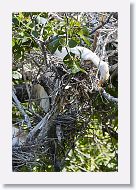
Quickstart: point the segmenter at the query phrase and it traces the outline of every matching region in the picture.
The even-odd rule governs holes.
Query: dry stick
[[[109,33],[104,41],[104,44],[102,50],[102,58],[105,57],[106,51],[106,46],[109,42],[109,37],[118,30],[116,29],[114,30]]]
[[[31,130],[27,136],[26,142],[31,141],[31,140],[38,130],[41,130],[42,128],[46,123],[49,118],[49,113],[47,113],[45,117]]]
[[[35,41],[41,49],[42,52],[44,57],[45,64],[47,67],[47,57],[46,50],[44,44],[45,46],[45,42],[41,39],[41,37],[43,33],[44,29],[42,27],[40,38],[37,38],[31,34],[32,38],[33,37]]]
[[[68,45],[68,29],[67,28],[69,23],[68,22],[68,18],[66,12],[65,14],[66,20],[66,24],[68,25],[65,26],[66,38],[66,48]]]
[[[43,42],[40,42],[42,52],[44,56],[45,65],[47,66],[47,56],[45,47]]]
[[[25,112],[23,107],[15,94],[13,90],[12,92],[12,95],[13,99],[15,102],[17,107],[24,117],[24,120],[27,124],[28,128],[31,128],[31,123],[29,117]]]
[[[73,78],[74,80],[80,83],[84,87],[88,90],[88,92],[92,93],[92,90],[99,91],[102,95],[103,97],[110,101],[112,101],[112,102],[117,104],[118,102],[118,98],[116,98],[112,96],[108,93],[101,87],[100,88],[96,87],[92,87],[94,88],[90,90],[90,89],[79,80],[75,78]]]
[[[105,22],[104,22],[93,30],[92,30],[90,34],[91,36],[94,32],[95,34],[95,30],[96,31],[102,27],[109,22],[109,21],[113,14],[114,16],[114,13],[111,13]]]
[[[110,101],[112,101],[112,102],[117,104],[118,102],[118,98],[116,98],[107,93],[104,89],[101,89],[101,90],[103,97]]]
[[[31,130],[27,136],[26,142],[31,141],[31,140],[34,136],[39,129],[41,131],[43,127],[47,124],[50,117],[51,117],[53,111],[54,113],[55,109],[54,106],[46,115],[35,127]]]
[[[53,18],[59,21],[63,21],[65,20],[58,15],[59,14],[53,13],[49,13],[50,19],[48,20],[51,20]]]
[[[47,55],[46,50],[44,44],[44,42],[42,42],[42,38],[44,30],[45,24],[44,24],[41,30],[40,35],[40,39],[39,37],[41,49],[44,56],[45,65],[47,66]]]

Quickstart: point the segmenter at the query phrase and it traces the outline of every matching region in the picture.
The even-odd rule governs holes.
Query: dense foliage
[[[108,95],[117,98],[118,96],[118,82],[117,71],[118,55],[117,32],[118,22],[117,13],[37,13],[22,12],[18,13],[13,13],[12,22],[12,29],[13,33],[12,40],[13,64],[13,107],[13,126],[18,129],[26,135],[26,142],[20,145],[13,146],[13,171],[28,171],[39,172],[43,171],[48,172],[52,171],[91,172],[107,172],[118,171],[118,105],[111,99],[105,98],[101,92],[103,88]],[[109,62],[111,78],[101,87],[97,90],[93,89],[96,84],[97,69],[91,63],[82,63],[81,59],[73,54],[69,54],[62,60],[52,55],[57,49],[61,51],[62,47],[72,48],[78,45],[86,47],[94,51],[104,60]],[[49,100],[51,105],[47,112],[41,108],[39,101],[40,97],[36,100],[35,94],[32,89],[35,84],[40,84],[45,90],[50,98]],[[37,131],[33,135],[34,129],[40,126]],[[59,87],[56,88],[56,80]]]

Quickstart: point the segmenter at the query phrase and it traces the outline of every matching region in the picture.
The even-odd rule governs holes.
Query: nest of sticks
[[[42,157],[44,161],[42,163],[49,165],[54,165],[54,171],[58,171],[62,169],[65,163],[65,159],[69,152],[74,146],[75,140],[80,137],[84,134],[89,123],[92,110],[92,100],[96,93],[93,89],[93,85],[94,87],[98,81],[96,78],[96,73],[97,69],[92,70],[92,64],[87,68],[86,73],[78,73],[74,76],[70,73],[68,68],[63,64],[62,60],[58,60],[58,58],[51,57],[51,60],[49,61],[50,65],[46,71],[44,67],[40,68],[41,74],[39,71],[39,78],[35,81],[35,77],[31,80],[35,82],[33,83],[37,82],[45,88],[48,91],[51,105],[50,109],[48,113],[42,113],[42,119],[35,117],[35,127],[29,128],[26,142],[21,145],[17,146],[13,146],[13,171],[20,171],[20,168],[25,167],[29,168],[30,172],[34,166],[44,167],[41,163]],[[16,90],[16,95],[18,99],[28,93],[24,85],[22,88],[22,95],[20,95],[20,89],[17,85]],[[48,76],[49,72],[51,76]],[[51,77],[52,75],[53,81]]]

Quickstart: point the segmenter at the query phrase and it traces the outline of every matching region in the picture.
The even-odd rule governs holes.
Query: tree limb
[[[117,104],[118,102],[118,98],[116,98],[112,96],[103,89],[101,89],[101,93],[103,97],[110,101],[112,101],[112,102]]]
[[[12,96],[14,101],[15,102],[18,109],[22,114],[24,116],[24,120],[27,124],[28,128],[31,128],[31,123],[29,117],[26,113],[23,107],[15,94],[13,90],[12,92]]]
[[[90,35],[91,35],[97,31],[97,30],[101,28],[106,24],[107,24],[112,16],[113,15],[115,14],[113,13],[111,13],[105,22],[104,22],[93,30],[91,31]]]

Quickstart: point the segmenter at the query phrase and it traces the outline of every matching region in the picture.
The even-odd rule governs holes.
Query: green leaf
[[[72,48],[76,46],[77,44],[77,42],[75,40],[71,39],[70,39],[68,44],[70,48]]]
[[[71,69],[73,74],[75,74],[80,71],[80,67],[79,67],[74,63]]]
[[[22,21],[24,18],[24,16],[22,12],[19,12],[18,19],[20,21]]]
[[[17,51],[19,52],[15,52],[14,55],[16,60],[20,59],[21,57],[21,51]]]
[[[73,61],[75,54],[71,53],[69,53],[64,57],[63,62],[70,68],[72,68],[73,62]]]
[[[13,79],[21,79],[22,77],[22,75],[17,71],[13,71],[12,74]]]
[[[36,39],[38,36],[38,32],[34,30],[32,30],[32,34]]]
[[[88,46],[90,46],[90,41],[84,36],[81,37]]]
[[[31,28],[31,29],[35,27],[35,24],[30,21],[31,22],[28,22],[27,26]]]
[[[59,52],[60,51],[62,50],[62,46],[60,45],[58,48]]]
[[[83,34],[83,35],[88,36],[89,36],[89,32],[87,28],[88,27],[84,27],[82,28]]]
[[[18,25],[19,25],[19,22],[17,18],[15,17],[14,16],[12,20],[13,24]]]
[[[79,35],[84,42],[85,42],[89,47],[91,43],[90,42],[87,37],[85,37],[82,30],[79,31],[81,32],[78,32]]]
[[[15,41],[14,37],[12,40],[12,47],[14,47],[16,42]]]
[[[57,36],[56,35],[50,43],[49,45],[48,43],[48,47],[47,47],[52,54],[54,53],[59,46],[61,46],[60,42],[59,41],[59,37]]]
[[[22,43],[24,43],[30,40],[28,39],[30,38],[25,37],[22,39]]]
[[[20,38],[24,36],[24,32],[23,31],[19,33],[19,38]]]

